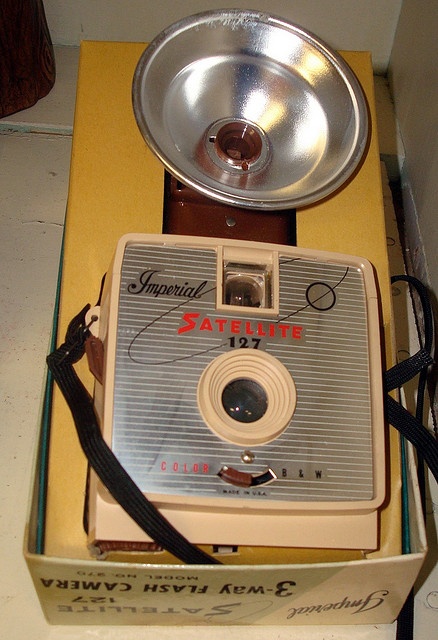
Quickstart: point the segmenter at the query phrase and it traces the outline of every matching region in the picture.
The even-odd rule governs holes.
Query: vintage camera
[[[106,441],[142,491],[191,542],[199,544],[374,549],[378,543],[378,509],[384,499],[384,424],[382,398],[378,299],[372,266],[365,259],[280,245],[199,237],[131,234],[120,239],[105,285],[100,308],[90,311],[100,319],[91,327],[104,344],[105,362],[102,384],[96,382],[95,403]],[[89,504],[90,542],[113,541],[147,542],[147,535],[136,526],[91,472]]]

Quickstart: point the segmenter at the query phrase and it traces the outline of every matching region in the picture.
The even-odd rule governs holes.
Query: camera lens
[[[225,304],[248,307],[261,307],[263,296],[263,290],[262,288],[255,278],[247,276],[236,276],[229,279],[226,284],[225,295]]]
[[[253,380],[243,378],[234,380],[225,386],[222,393],[222,404],[227,414],[238,422],[245,423],[251,423],[256,421],[263,417],[267,409],[268,404],[267,395],[262,386]]]

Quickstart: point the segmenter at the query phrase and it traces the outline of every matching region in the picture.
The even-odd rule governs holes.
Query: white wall
[[[336,49],[367,50],[372,52],[375,70],[383,73],[387,67],[402,0],[269,0],[237,0],[233,1],[217,0],[43,0],[53,42],[57,44],[77,45],[81,39],[133,41],[149,41],[166,26],[184,16],[209,9],[226,7],[247,8],[268,11],[294,22],[315,33]]]
[[[438,5],[437,1],[415,0],[404,0],[391,57],[389,72],[397,116],[406,159],[402,171],[406,223],[412,258],[418,276],[427,281],[438,299],[438,35]]]

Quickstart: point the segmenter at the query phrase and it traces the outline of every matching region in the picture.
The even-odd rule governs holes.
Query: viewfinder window
[[[272,308],[271,279],[270,272],[265,265],[256,265],[232,263],[227,263],[224,268],[223,289],[223,303],[227,305],[251,308]]]

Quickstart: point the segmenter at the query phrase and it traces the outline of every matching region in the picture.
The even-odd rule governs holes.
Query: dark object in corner
[[[42,0],[1,0],[0,7],[0,118],[34,105],[39,99],[47,95],[55,83],[55,62],[53,49]]]

